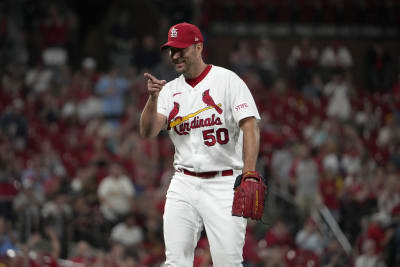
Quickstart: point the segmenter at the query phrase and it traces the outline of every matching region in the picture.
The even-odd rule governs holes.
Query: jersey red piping
[[[191,79],[186,79],[186,81],[190,86],[194,88],[197,84],[201,82],[209,72],[211,69],[212,65],[208,65],[205,69],[198,77]]]

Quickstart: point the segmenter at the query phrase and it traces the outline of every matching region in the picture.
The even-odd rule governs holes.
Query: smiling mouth
[[[174,64],[178,67],[179,67],[183,66],[184,62],[182,61],[183,62],[178,62]]]

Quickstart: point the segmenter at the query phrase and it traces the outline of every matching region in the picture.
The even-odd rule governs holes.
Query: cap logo
[[[199,39],[196,35],[195,40],[195,42],[199,41]]]
[[[176,38],[178,34],[178,31],[175,27],[171,29],[170,36],[172,38]]]

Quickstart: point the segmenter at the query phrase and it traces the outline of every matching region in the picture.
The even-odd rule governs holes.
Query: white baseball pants
[[[243,257],[242,252],[244,244],[247,220],[241,217],[236,217],[231,215],[233,196],[233,187],[236,176],[241,172],[235,170],[233,176],[218,176],[206,179],[183,174],[183,173],[176,172],[172,179],[167,193],[167,197],[163,219],[164,233],[164,238],[166,250],[166,260],[165,265],[169,267],[188,267],[193,266],[194,252],[202,230],[205,229],[210,246],[210,250],[214,267],[231,267],[242,266]]]

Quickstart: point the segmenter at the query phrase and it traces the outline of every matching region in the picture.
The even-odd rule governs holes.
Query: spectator
[[[275,182],[284,192],[288,192],[289,180],[290,174],[289,176],[290,169],[292,165],[293,159],[293,146],[290,142],[286,142],[282,148],[277,149],[273,152],[270,166],[271,170],[272,177],[275,181]]]
[[[87,141],[81,149],[85,149],[81,158],[80,158],[82,165],[87,165],[91,164],[95,167],[94,174],[96,178],[97,183],[101,181],[106,175],[106,168],[109,163],[113,160],[112,152],[108,150],[106,141],[107,140],[95,134],[97,132],[92,132],[92,136],[87,128],[84,136],[89,139],[89,136],[96,137],[96,139],[90,141],[94,142]],[[99,128],[95,129],[99,131]]]
[[[99,80],[95,87],[96,93],[100,96],[102,101],[103,115],[109,118],[119,118],[123,114],[124,108],[124,97],[126,92],[129,87],[129,83],[127,79],[121,75],[120,70],[114,67],[110,70],[108,74],[103,75]]]
[[[65,192],[56,193],[55,199],[44,203],[42,210],[42,216],[46,224],[51,225],[60,241],[60,256],[65,259],[68,255],[71,230],[72,210],[68,202],[68,196]]]
[[[4,133],[13,143],[21,148],[25,147],[28,135],[28,122],[26,117],[23,113],[23,103],[21,99],[15,99],[13,103],[0,115],[0,131]]]
[[[376,253],[376,247],[375,242],[373,239],[369,239],[364,242],[364,243],[362,247],[362,254],[356,258],[355,265],[355,267],[386,267],[386,266],[381,258]]]
[[[305,223],[303,229],[302,229],[297,233],[296,238],[296,243],[298,247],[304,250],[308,250],[313,252],[318,255],[322,255],[324,248],[324,241],[322,237],[317,228],[316,222],[311,218],[309,218]]]
[[[325,247],[325,248],[322,255],[321,256],[321,266],[328,267],[349,267],[353,266],[351,261],[351,257],[345,254],[345,253],[339,242],[336,240],[330,240]]]
[[[144,69],[150,70],[151,69],[157,65],[160,61],[160,53],[156,44],[154,36],[153,36],[149,34],[143,37],[141,45],[136,48],[136,51],[134,57],[134,64],[138,69],[139,72],[143,72]]]
[[[13,235],[12,230],[9,223],[8,222],[4,217],[0,216],[0,258],[5,257],[7,254],[8,250],[18,251],[17,250],[17,241],[15,236]]]
[[[59,7],[53,5],[48,8],[47,12],[48,12],[47,16],[43,20],[41,26],[41,35],[43,39],[42,43],[44,48],[55,47],[66,48],[67,40],[67,35],[68,27],[67,22],[65,18],[61,13]]]
[[[123,262],[123,258],[126,251],[126,249],[123,245],[118,243],[115,243],[111,245],[110,251],[107,255],[105,259],[105,263],[107,263],[103,266],[118,266],[122,264]]]
[[[344,232],[349,238],[350,242],[354,242],[358,236],[361,230],[361,222],[360,218],[367,216],[376,208],[376,201],[372,197],[370,183],[368,183],[367,177],[362,173],[352,175],[348,175],[344,180],[343,194],[341,200],[341,225]]]
[[[45,65],[50,66],[61,66],[66,64],[68,60],[68,47],[69,37],[73,33],[73,28],[70,28],[70,23],[65,15],[58,6],[52,5],[48,9],[47,17],[44,18],[40,26],[41,36],[42,59]],[[71,32],[68,31],[72,30]]]
[[[324,94],[329,98],[329,102],[327,112],[328,115],[332,117],[337,118],[342,121],[346,121],[350,119],[351,113],[351,106],[349,97],[350,91],[350,86],[348,82],[345,78],[342,73],[338,73],[333,75],[332,79],[325,85],[324,90]]]
[[[130,212],[132,203],[132,199],[135,193],[135,189],[130,179],[126,176],[123,173],[122,167],[117,163],[113,163],[109,168],[109,175],[103,179],[99,185],[98,190],[98,196],[100,200],[102,213],[106,219],[112,222],[117,222],[121,218],[126,215]]]
[[[366,137],[366,139],[370,139],[372,137],[372,133],[379,127],[380,127],[381,121],[381,110],[379,109],[375,109],[370,100],[364,99],[362,102],[361,106],[357,112],[355,113],[354,120],[355,125],[357,128],[360,136]]]
[[[112,66],[117,67],[123,69],[127,68],[130,64],[132,56],[132,51],[136,41],[136,35],[134,30],[132,26],[133,24],[131,20],[130,14],[127,10],[123,10],[114,16],[110,26],[107,33],[106,40],[110,52],[109,56],[110,60]]]
[[[22,24],[18,15],[13,12],[11,7],[7,7],[6,1],[4,4],[0,6],[0,45],[1,49],[0,56],[0,61],[2,64],[6,64],[14,62],[17,63],[26,64],[28,60],[29,55],[26,46],[26,28]]]
[[[235,49],[230,53],[229,60],[233,71],[235,71],[239,75],[243,75],[247,73],[253,66],[254,62],[254,58],[250,49],[250,47],[247,41],[243,40],[239,40],[236,45]]]
[[[85,199],[92,200],[93,202],[94,198],[93,195],[96,195],[97,193],[96,177],[95,176],[96,167],[93,165],[89,165],[85,167],[83,165],[82,167],[78,169],[77,174],[73,179],[71,185],[71,189],[75,194],[79,195],[83,195],[87,198]]]
[[[92,266],[92,264],[94,260],[94,253],[93,249],[87,242],[83,241],[79,241],[74,247],[71,256],[69,256],[70,261],[74,263],[77,263],[81,265],[81,267],[87,267]]]
[[[302,89],[302,91],[305,97],[312,99],[313,98],[318,98],[322,96],[323,91],[323,87],[324,85],[321,78],[319,74],[313,74],[311,80],[307,83],[306,83]]]
[[[50,86],[50,84],[54,78],[54,72],[49,68],[45,66],[43,62],[39,62],[36,66],[30,69],[27,72],[25,76],[25,83],[31,90],[33,94],[38,94],[42,92],[47,91]]]
[[[13,210],[13,200],[18,193],[18,190],[15,185],[16,180],[12,177],[13,171],[11,167],[10,169],[11,162],[8,162],[2,158],[3,156],[2,154],[0,157],[0,218],[4,218],[6,220],[11,221],[15,221],[15,214]],[[16,160],[16,158],[10,155],[6,155],[12,160]]]
[[[361,172],[361,152],[357,150],[355,146],[353,146],[342,155],[341,165],[342,165],[343,170],[346,174],[353,175],[357,173]]]
[[[127,251],[123,256],[122,262],[120,266],[123,267],[136,267],[140,264],[139,263],[137,259],[137,255],[136,257],[131,251]]]
[[[285,256],[285,262],[286,266],[290,267],[307,266],[313,266],[320,267],[319,261],[319,257],[317,254],[310,250],[294,249],[295,250],[290,250]]]
[[[112,229],[110,238],[114,242],[120,243],[126,247],[132,247],[136,246],[141,242],[143,241],[143,232],[141,228],[137,225],[135,215],[133,214],[128,214],[124,220],[124,221],[118,224]]]
[[[65,94],[65,98],[63,102],[62,114],[63,118],[70,119],[74,119],[76,118],[83,122],[101,114],[101,104],[99,99],[94,94],[94,85],[97,84],[99,77],[96,67],[96,61],[91,58],[85,58],[82,62],[82,66],[80,70],[73,75],[71,80],[71,84],[68,88],[68,90]]]
[[[319,178],[318,167],[316,163],[311,154],[311,150],[308,146],[304,144],[300,144],[297,149],[297,154],[296,158],[293,162],[290,174],[291,174],[291,180],[295,194],[295,200],[297,205],[298,205],[301,216],[304,218],[308,217],[313,208],[318,204],[319,198],[318,192]]]
[[[151,209],[153,210],[146,210],[147,214],[145,223],[144,228],[144,242],[149,245],[152,246],[153,244],[160,243],[159,241],[162,240],[163,233],[162,230],[162,220],[160,216],[159,217],[160,213],[155,209]],[[143,204],[143,208],[147,208],[148,207],[144,202]],[[143,199],[144,201],[147,199]]]
[[[60,255],[60,245],[59,240],[55,231],[49,226],[45,226],[42,234],[38,233],[34,233],[28,241],[27,243],[28,251],[31,251],[36,257],[28,257],[30,266],[35,267],[44,266],[45,264],[52,267],[58,267],[57,261]]]
[[[389,223],[392,218],[392,214],[394,213],[394,209],[399,207],[400,203],[400,184],[399,175],[395,174],[388,175],[386,183],[384,184],[384,188],[382,192],[378,196],[378,205],[380,217],[384,219],[385,222]]]
[[[332,173],[334,174],[332,175],[338,175],[340,170],[340,162],[338,154],[336,145],[332,143],[327,145],[328,147],[324,152],[321,160],[322,162],[322,168],[324,171],[328,171]]]
[[[20,239],[24,242],[29,239],[29,238],[33,232],[39,230],[40,218],[40,208],[42,204],[45,200],[45,197],[42,191],[36,190],[32,180],[27,179],[23,180],[22,189],[14,199],[13,204],[14,211],[17,215],[17,223],[16,228],[18,232]]]
[[[79,121],[80,122],[84,123],[90,121],[88,120],[94,119],[104,114],[104,108],[103,104],[104,100],[103,98],[103,101],[98,97],[94,95],[88,95],[88,97],[86,97],[77,101],[76,106],[76,110]],[[75,109],[75,105],[74,102],[69,102],[63,107],[66,109],[70,109],[71,107],[67,107],[68,104],[73,105],[72,109]],[[68,113],[68,111],[65,112]]]
[[[300,45],[296,45],[292,48],[289,56],[287,60],[289,66],[292,70],[294,74],[297,89],[301,90],[306,83],[308,83],[314,70],[315,69],[318,57],[318,51],[311,43],[309,39],[305,38],[301,40]]]
[[[366,87],[372,92],[387,92],[391,88],[393,80],[392,79],[393,74],[392,57],[382,45],[376,42],[371,46],[367,49],[365,57],[365,65],[366,71],[365,75]]]
[[[258,241],[255,233],[256,231],[257,222],[253,221],[251,222],[249,221],[247,226],[246,231],[245,243],[243,249],[243,265],[246,266],[246,264],[252,264],[250,263],[256,264],[260,263],[261,260],[258,254],[259,254],[259,250]]]
[[[339,189],[340,179],[337,175],[337,173],[329,169],[328,169],[323,172],[319,185],[319,189],[323,202],[331,212],[335,219],[339,221],[340,200],[339,199],[340,195],[339,194]]]
[[[65,167],[57,151],[51,143],[50,141],[46,141],[42,143],[41,152],[43,155],[41,159],[45,168],[49,171],[48,175],[44,184],[43,183],[44,188],[47,192],[45,193],[52,193],[48,190],[55,190],[50,188],[52,186],[61,186],[60,183],[61,179],[66,176],[66,172]]]
[[[322,146],[324,144],[328,137],[328,129],[327,131],[328,126],[327,124],[323,124],[322,121],[321,117],[318,115],[314,115],[311,120],[311,124],[310,122],[303,130],[303,136],[308,143],[310,143],[313,148],[318,148]]]
[[[339,70],[344,72],[349,69],[353,66],[353,59],[349,49],[345,46],[339,41],[333,41],[325,47],[322,51],[320,58],[320,64],[323,69],[329,74],[335,71]]]
[[[10,144],[5,143],[1,143],[1,130],[0,133],[0,217],[2,217],[6,220],[15,222],[16,216],[13,209],[13,201],[19,190],[15,176],[20,171],[22,163],[15,154],[9,152],[12,150]]]
[[[76,242],[82,241],[87,242],[93,246],[97,246],[101,241],[101,233],[96,231],[102,226],[95,225],[95,221],[93,218],[93,214],[95,213],[94,208],[85,196],[81,195],[82,196],[77,196],[72,205],[73,215],[71,222],[73,230],[72,235],[72,240]]]
[[[85,78],[83,79],[90,81],[91,85],[95,84],[98,80],[99,78],[99,74],[97,68],[97,63],[95,59],[91,57],[87,57],[83,59],[81,63],[81,69],[77,74],[81,75]]]
[[[270,39],[266,38],[262,38],[259,43],[258,47],[256,49],[256,65],[259,66],[258,72],[265,86],[270,87],[275,79],[279,73],[278,66],[278,62],[276,49],[274,43]]]
[[[397,123],[394,117],[389,115],[385,117],[381,127],[379,130],[377,138],[376,143],[379,147],[386,147],[391,144],[395,141],[397,137],[398,127]]]
[[[287,224],[282,220],[278,219],[274,224],[267,232],[264,238],[260,244],[259,256],[263,261],[267,263],[266,267],[272,267],[280,265],[284,259],[285,255],[295,244],[292,235],[289,231]]]
[[[171,68],[171,64],[172,64],[170,60],[169,55],[168,53],[164,51],[164,53],[162,53],[160,61],[153,69],[154,75],[158,75],[155,77],[158,77],[167,81],[170,81],[178,76],[178,73],[173,69],[175,68]]]

